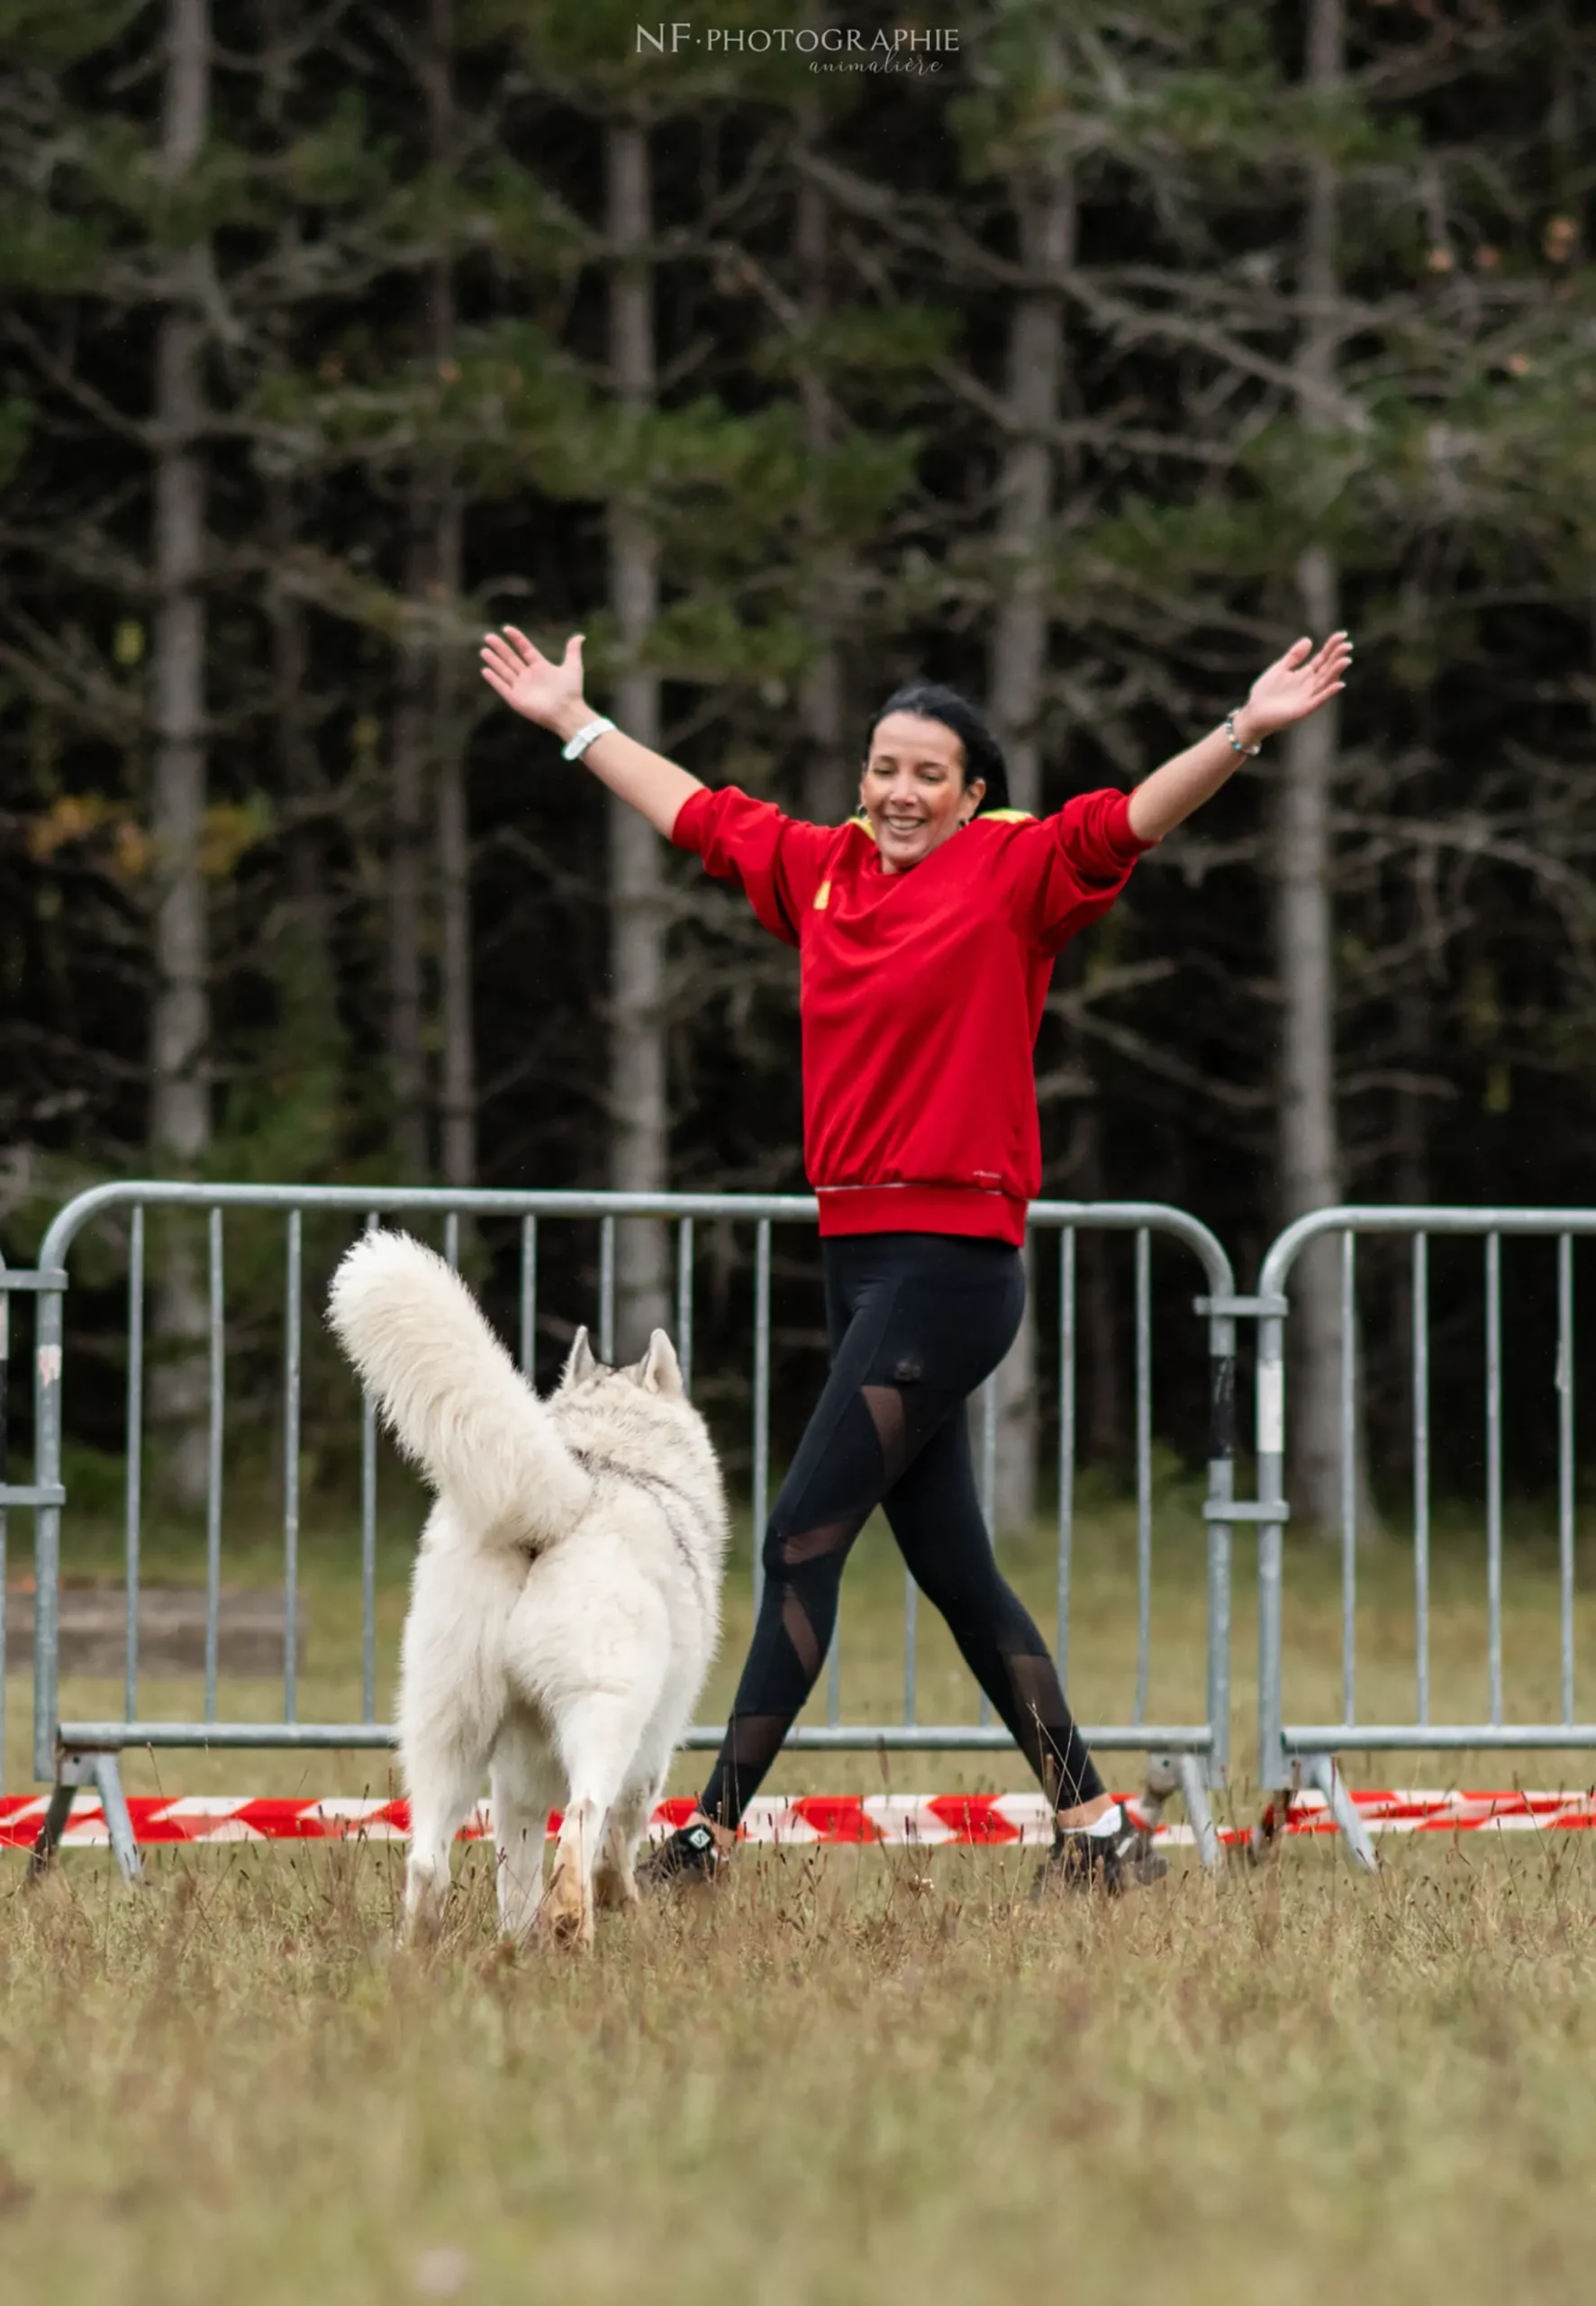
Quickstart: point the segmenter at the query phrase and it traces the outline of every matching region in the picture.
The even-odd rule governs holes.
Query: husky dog
[[[417,1556],[403,1643],[398,1735],[413,1823],[404,1910],[412,1930],[436,1927],[448,1893],[452,1840],[490,1773],[502,1929],[518,1936],[534,1924],[566,1944],[591,1944],[594,1907],[636,1901],[632,1858],[717,1645],[727,1517],[718,1464],[703,1421],[686,1401],[671,1341],[657,1330],[637,1366],[614,1370],[598,1363],[579,1330],[556,1392],[540,1401],[496,1340],[463,1282],[438,1256],[407,1235],[376,1230],[350,1248],[332,1281],[329,1321],[400,1444],[437,1493]],[[546,1894],[542,1873],[548,1812],[565,1811]]]

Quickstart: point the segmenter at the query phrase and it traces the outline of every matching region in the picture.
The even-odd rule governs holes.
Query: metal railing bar
[[[376,1421],[374,1403],[363,1390],[361,1412],[361,1571],[362,1596],[362,1719],[370,1723],[375,1718],[376,1703],[375,1620],[376,1611]],[[375,1212],[367,1213],[365,1230],[368,1234],[378,1229],[378,1220]]]
[[[1355,1720],[1357,1508],[1357,1452],[1356,1375],[1356,1237],[1348,1230],[1340,1235],[1340,1475],[1342,1528],[1342,1645],[1343,1715],[1348,1727]]]
[[[292,1724],[297,1711],[297,1619],[300,1512],[300,1443],[302,1389],[303,1213],[296,1208],[288,1213],[286,1298],[285,1318],[284,1519],[285,1607],[284,1642],[284,1688],[285,1719]]]
[[[1429,1719],[1430,1603],[1430,1505],[1428,1236],[1420,1232],[1413,1238],[1411,1288],[1412,1385],[1416,1711],[1420,1725]]]
[[[615,1216],[607,1213],[601,1219],[599,1245],[600,1252],[598,1340],[598,1357],[603,1363],[613,1365],[615,1353],[616,1279]]]
[[[0,1254],[0,1793],[5,1790],[5,1727],[6,1716],[5,1601],[7,1584],[8,1510],[5,1501],[8,1439],[10,1335],[10,1295],[5,1285],[5,1259]]]
[[[143,1398],[145,1224],[143,1208],[135,1205],[130,1222],[128,1285],[128,1361],[125,1423],[126,1469],[124,1492],[125,1549],[127,1589],[124,1706],[129,1718],[136,1717],[138,1707],[140,1590],[141,1583]]]
[[[1501,1726],[1502,1718],[1501,1587],[1502,1507],[1501,1284],[1501,1239],[1494,1230],[1487,1235],[1485,1244],[1486,1306],[1487,1562],[1488,1603],[1488,1664],[1492,1726]]]
[[[677,1227],[676,1289],[676,1355],[685,1393],[691,1397],[693,1373],[693,1339],[694,1285],[694,1221],[690,1217],[682,1219]]]
[[[1558,1338],[1555,1378],[1558,1399],[1558,1521],[1561,1699],[1564,1722],[1573,1719],[1574,1688],[1573,1627],[1575,1516],[1574,1409],[1574,1316],[1572,1239],[1564,1232],[1557,1238]]]
[[[1135,1355],[1138,1616],[1135,1721],[1145,1720],[1149,1695],[1150,1659],[1151,1557],[1150,1244],[1147,1230],[1138,1227],[1135,1238]]]
[[[388,1750],[396,1743],[396,1731],[383,1723],[154,1722],[62,1721],[58,1734],[62,1749],[317,1749]],[[981,1730],[967,1723],[939,1725],[798,1725],[788,1733],[783,1749],[846,1751],[875,1749],[925,1751],[1012,1751],[1012,1739],[1001,1724]],[[1082,1724],[1080,1733],[1088,1745],[1103,1751],[1144,1752],[1150,1749],[1201,1754],[1212,1750],[1212,1731],[1204,1724]],[[724,1741],[726,1724],[694,1725],[681,1739],[684,1750],[715,1750]]]
[[[911,1572],[904,1570],[904,1630],[903,1715],[905,1723],[913,1724],[917,1716],[918,1639],[919,1590]]]
[[[208,1403],[209,1407],[206,1530],[206,1603],[204,1711],[207,1721],[215,1720],[217,1705],[225,1364],[224,1348],[223,1212],[220,1205],[211,1206],[208,1220],[209,1324]]]
[[[988,1534],[995,1548],[997,1534],[997,1378],[995,1371],[984,1383],[979,1393],[981,1462],[980,1486],[982,1513]],[[984,1688],[980,1692],[979,1721],[983,1727],[990,1723],[992,1708]]]
[[[1343,1724],[1294,1724],[1282,1730],[1282,1742],[1289,1753],[1335,1752],[1341,1750],[1411,1752],[1571,1750],[1596,1746],[1596,1724],[1521,1723],[1358,1725],[1349,1732]]]
[[[1210,1414],[1207,1460],[1207,1491],[1202,1510],[1207,1530],[1207,1615],[1206,1713],[1216,1737],[1210,1761],[1212,1782],[1220,1783],[1228,1765],[1230,1723],[1231,1566],[1235,1518],[1236,1375],[1236,1317],[1210,1297],[1206,1308]],[[1281,1506],[1258,1507],[1278,1521]]]
[[[520,1230],[519,1312],[519,1366],[529,1382],[535,1382],[537,1288],[538,1285],[538,1219],[534,1216],[522,1217]]]
[[[1076,1431],[1076,1230],[1070,1226],[1059,1234],[1060,1339],[1058,1411],[1056,1635],[1056,1661],[1061,1683],[1067,1681],[1074,1539]]]
[[[62,1466],[63,1323],[62,1295],[54,1292],[41,1295],[36,1318],[34,1368],[35,1483],[46,1500],[34,1510],[35,1621],[33,1652],[33,1768],[36,1778],[50,1779],[55,1767],[55,1730],[58,1711],[61,1498],[50,1495],[60,1491]]]
[[[215,1185],[198,1188],[178,1180],[133,1179],[89,1187],[59,1212],[40,1248],[39,1270],[45,1276],[63,1272],[63,1252],[84,1225],[107,1208],[142,1201],[148,1207],[202,1204],[222,1208],[324,1208],[351,1212],[445,1213],[451,1210],[479,1216],[712,1218],[813,1222],[819,1207],[813,1196],[795,1194],[623,1193],[602,1190],[390,1187],[288,1185]],[[1076,1203],[1043,1201],[1031,1203],[1027,1219],[1033,1230],[1075,1225],[1104,1231],[1126,1231],[1147,1225],[1190,1248],[1202,1264],[1211,1285],[1225,1292],[1233,1285],[1229,1257],[1212,1231],[1183,1210],[1160,1203]],[[1560,1222],[1575,1233],[1596,1232],[1596,1212],[1537,1212],[1537,1223],[1515,1227],[1504,1217],[1500,1230],[1542,1230]],[[1353,1221],[1372,1213],[1353,1211]]]
[[[1596,1235],[1596,1209],[1466,1207],[1437,1205],[1374,1205],[1340,1204],[1309,1212],[1283,1230],[1270,1246],[1260,1272],[1259,1294],[1281,1294],[1288,1274],[1306,1244],[1326,1233],[1350,1230],[1361,1235],[1427,1233],[1432,1236],[1478,1238],[1492,1233],[1513,1238],[1547,1237],[1564,1231],[1577,1239]]]
[[[757,1614],[762,1600],[764,1582],[763,1547],[768,1512],[771,1275],[771,1221],[767,1216],[757,1221],[756,1244],[755,1358],[752,1446],[753,1453],[752,1532],[754,1604]]]

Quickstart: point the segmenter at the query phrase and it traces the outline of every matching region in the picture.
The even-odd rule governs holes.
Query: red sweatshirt
[[[800,951],[806,1170],[819,1198],[821,1235],[918,1230],[1022,1241],[1027,1204],[1040,1188],[1040,1150],[1032,1054],[1055,957],[1067,940],[1110,909],[1145,847],[1129,830],[1127,797],[1115,790],[1084,794],[1045,821],[1006,811],[976,817],[907,872],[883,873],[872,832],[862,818],[838,829],[801,822],[732,787],[695,791],[678,812],[673,842],[699,855],[710,874],[741,886],[761,923]]]

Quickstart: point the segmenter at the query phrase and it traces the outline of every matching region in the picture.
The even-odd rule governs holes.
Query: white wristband
[[[562,748],[562,758],[569,762],[580,759],[590,744],[600,735],[614,729],[616,725],[612,720],[602,716],[594,719],[580,729]]]

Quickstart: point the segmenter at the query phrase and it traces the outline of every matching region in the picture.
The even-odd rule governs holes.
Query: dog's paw
[[[594,1920],[592,1902],[585,1898],[578,1866],[562,1854],[558,1858],[538,1914],[538,1934],[555,1945],[584,1951],[594,1944]]]
[[[442,1932],[449,1889],[447,1875],[440,1880],[431,1867],[414,1860],[408,1870],[402,1930],[403,1941],[419,1949],[434,1944]]]

